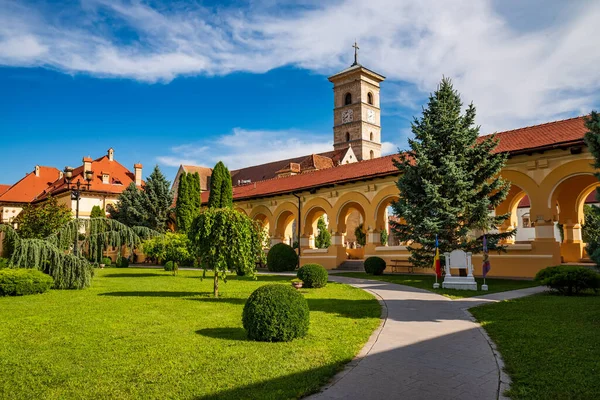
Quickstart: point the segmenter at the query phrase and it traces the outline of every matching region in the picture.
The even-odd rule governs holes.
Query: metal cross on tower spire
[[[358,65],[358,52],[359,48],[357,44],[356,39],[353,46],[352,46],[354,49],[354,64],[353,62],[352,66]]]

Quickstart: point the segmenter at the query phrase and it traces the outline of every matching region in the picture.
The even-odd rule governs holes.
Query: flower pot
[[[303,282],[292,282],[292,286],[297,289],[299,289],[303,286]]]
[[[105,264],[99,264],[99,266],[102,270],[105,266]]]

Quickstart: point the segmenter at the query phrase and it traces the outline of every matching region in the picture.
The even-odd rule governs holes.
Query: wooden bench
[[[393,259],[395,260],[391,260],[392,264],[391,267],[391,271],[392,273],[397,272],[401,272],[403,271],[398,271],[398,269],[406,267],[408,273],[412,273],[414,272],[414,268],[411,262],[407,259]]]

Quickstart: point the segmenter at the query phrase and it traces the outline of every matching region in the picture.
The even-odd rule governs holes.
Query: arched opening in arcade
[[[390,222],[397,218],[393,214],[392,203],[399,199],[398,195],[393,194],[382,199],[376,207],[375,222],[375,228],[374,230],[376,246],[394,246],[403,244],[393,235]]]
[[[512,184],[505,199],[495,210],[495,215],[510,214],[510,217],[499,228],[500,232],[512,231],[516,230],[516,234],[510,239],[506,240],[508,244],[513,243],[522,244],[534,241],[536,237],[535,230],[535,220],[531,214],[531,201],[527,192],[518,185]]]
[[[308,238],[308,247],[315,249],[325,249],[331,246],[331,242],[332,231],[331,228],[330,217],[327,212],[331,213],[331,208],[327,205],[313,205],[308,207],[304,220],[303,236]],[[321,229],[325,229],[330,235],[329,243],[320,239],[323,238],[318,236],[321,232]],[[322,220],[321,227],[319,225]]]
[[[561,257],[563,262],[579,262],[583,261],[588,257],[585,251],[585,247],[584,236],[586,207],[592,207],[599,206],[595,196],[595,191],[599,184],[597,178],[589,173],[582,173],[568,176],[556,184],[551,192],[549,200],[549,206],[557,222],[557,226],[559,233],[559,240],[561,244]]]
[[[297,233],[296,217],[297,213],[288,209],[286,209],[276,214],[276,221],[275,230],[272,237],[271,245],[282,242],[296,248],[299,240]]]
[[[339,210],[337,216],[337,232],[342,235],[342,242],[346,248],[346,251],[351,258],[364,258],[364,248],[369,227],[365,226],[366,215],[363,207],[358,201],[347,201]],[[357,235],[357,231],[360,226],[362,234]]]

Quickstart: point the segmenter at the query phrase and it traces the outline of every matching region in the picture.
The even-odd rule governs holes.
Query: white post
[[[473,273],[472,258],[472,254],[473,253],[470,252],[466,253],[467,261],[467,265],[468,277],[473,277]]]
[[[445,252],[444,254],[445,258],[445,273],[447,277],[449,277],[451,276],[450,267],[450,254],[449,252]]]

